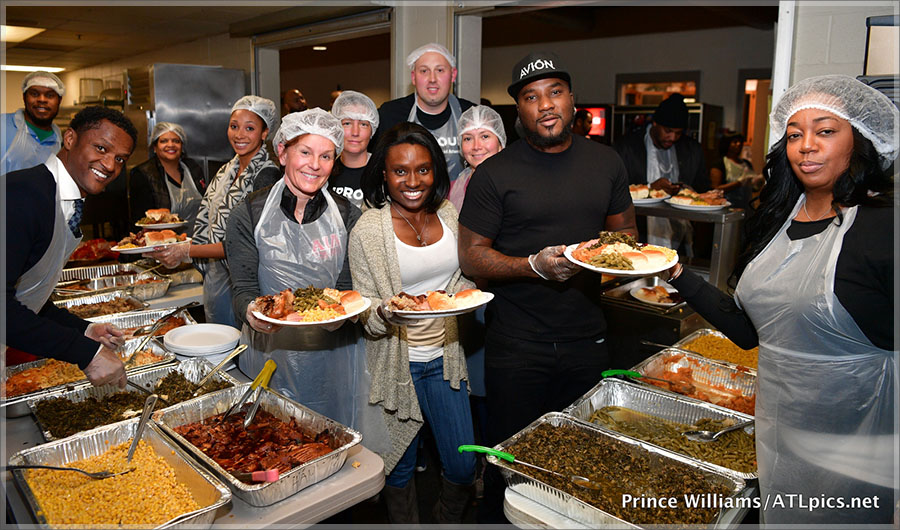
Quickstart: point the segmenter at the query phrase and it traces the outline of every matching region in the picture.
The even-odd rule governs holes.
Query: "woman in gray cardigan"
[[[381,405],[393,448],[383,456],[387,475],[384,494],[391,523],[419,523],[414,475],[419,430],[427,420],[433,432],[443,466],[441,495],[433,513],[439,523],[460,523],[475,476],[475,458],[471,453],[459,454],[458,445],[473,443],[474,435],[467,388],[465,359],[459,344],[456,317],[416,320],[401,319],[383,306],[394,295],[402,291],[413,294],[442,289],[451,294],[474,285],[460,274],[457,253],[458,213],[446,197],[449,190],[449,177],[442,151],[433,136],[420,125],[404,122],[389,130],[378,143],[361,181],[365,202],[372,208],[363,213],[350,235],[349,246],[351,272],[355,288],[379,306],[362,317],[367,334],[366,348],[372,383],[369,402]]]

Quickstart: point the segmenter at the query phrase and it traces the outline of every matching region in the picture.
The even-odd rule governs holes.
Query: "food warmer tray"
[[[217,510],[230,502],[232,495],[228,488],[201,466],[194,462],[186,452],[166,437],[157,426],[149,422],[142,437],[174,470],[178,481],[186,485],[194,499],[202,508],[181,515],[155,528],[209,528],[215,519]],[[11,457],[9,465],[39,464],[62,466],[68,463],[104,453],[112,446],[129,441],[133,436],[139,421],[136,417],[130,421],[97,428],[74,435],[61,440],[44,444],[18,452]],[[40,527],[51,528],[42,512],[22,470],[16,470],[11,472],[16,484]]]
[[[710,335],[729,340],[725,334],[719,331],[707,328],[703,328],[695,331],[676,342],[673,346],[691,351],[686,345],[698,338]],[[720,359],[712,359],[717,362],[736,368],[734,369],[744,370],[754,375],[758,373],[755,368],[741,365]]]
[[[173,371],[177,371],[183,374],[187,380],[197,384],[214,366],[204,358],[193,358],[187,360],[154,368],[129,376],[129,381],[149,390],[155,388],[156,384]],[[106,385],[99,387],[88,385],[73,389],[62,389],[42,395],[28,401],[27,404],[45,440],[52,441],[59,439],[52,435],[36,413],[37,403],[43,400],[57,398],[65,398],[75,402],[79,402],[91,397],[99,399],[111,394],[124,391],[139,393],[134,389],[128,386],[123,390],[114,385]],[[225,381],[235,386],[239,385],[240,381],[220,370],[213,376],[213,380]],[[161,400],[157,405],[156,411],[167,410],[175,405],[163,408]],[[130,421],[128,418],[120,421]]]
[[[86,378],[76,381],[43,389],[6,399],[0,400],[0,408],[5,408],[6,416],[11,418],[24,416],[30,413],[27,402],[47,394],[63,390],[68,390],[91,385]],[[163,355],[163,359],[157,362],[125,369],[130,379],[133,375],[153,368],[173,363],[177,361],[175,354],[166,350],[154,341],[149,341],[148,346],[153,352]],[[3,376],[3,385],[10,376],[30,368],[39,367],[46,363],[49,359],[38,359],[38,360],[7,367]],[[135,351],[140,342],[141,337],[127,340],[123,348],[123,352],[126,359]]]
[[[139,310],[126,313],[118,313],[89,318],[88,321],[93,322],[107,322],[115,325],[121,329],[128,329],[152,324],[175,309],[175,306],[166,308]],[[184,309],[173,316],[185,318],[186,325],[198,324],[188,310]]]
[[[168,290],[172,280],[163,277],[152,271],[132,276],[124,276],[108,277],[91,280],[84,284],[85,290],[77,290],[66,291],[66,284],[58,285],[51,296],[54,301],[97,294],[119,290],[123,290],[142,301],[150,300],[164,296]],[[152,283],[134,283],[138,280],[142,280],[148,278],[154,279]]]
[[[488,454],[487,461],[499,467],[508,487],[517,493],[579,522],[595,527],[641,528],[640,526],[623,520],[544,482],[523,473],[513,464]],[[568,415],[558,412],[550,412],[540,417],[518,433],[493,448],[505,452],[508,447],[516,443],[525,435],[545,423],[557,427],[570,427],[582,431],[591,436],[610,438],[623,444],[623,450],[639,453],[655,455],[662,460],[676,460],[704,474],[711,484],[727,485],[731,497],[736,497],[745,487],[744,481],[732,473],[726,474],[711,466],[662,449],[650,444],[616,433],[599,429],[592,425],[581,422]],[[720,509],[714,522],[709,523],[708,527],[720,528],[724,510]]]
[[[278,481],[270,483],[248,484],[238,480],[213,460],[175,431],[175,427],[203,420],[226,411],[246,392],[250,382],[236,387],[223,390],[174,405],[166,410],[154,412],[153,418],[167,435],[178,441],[192,456],[212,470],[215,475],[228,485],[236,496],[253,506],[268,506],[284,499],[311,485],[323,480],[338,471],[344,464],[349,449],[360,443],[362,437],[358,432],[311,410],[273,390],[257,389],[247,401],[252,402],[262,392],[260,407],[285,422],[295,417],[298,424],[306,428],[313,434],[327,429],[333,434],[339,446],[330,453],[296,467],[281,475]]]
[[[178,266],[174,270],[163,267],[156,270],[159,274],[172,280],[171,288],[172,287],[184,284],[198,283],[202,283],[203,279],[202,275],[194,266],[184,263]],[[133,263],[143,267],[150,268],[160,264],[152,258],[143,258]],[[173,271],[171,272],[162,272],[164,271]]]
[[[725,394],[738,393],[746,397],[755,397],[757,376],[750,372],[748,368],[730,364],[693,354],[670,349],[664,349],[634,366],[632,370],[651,377],[660,377],[667,372],[675,373],[681,368],[692,368],[692,382],[701,386],[703,391],[728,397]],[[663,392],[675,393],[659,387],[654,387]],[[715,387],[719,387],[724,390],[717,392]],[[639,383],[651,386],[655,386],[644,382]]]
[[[54,301],[53,304],[60,308],[67,309],[70,307],[87,304],[106,302],[120,298],[127,298],[138,304],[138,308],[126,312],[112,313],[113,314],[130,313],[148,308],[149,304],[134,297],[129,295],[123,290],[120,289],[109,292]],[[101,317],[106,315],[97,315]]]
[[[607,406],[618,406],[649,414],[667,420],[689,425],[702,418],[722,419],[730,418],[737,422],[752,420],[752,416],[712,404],[696,400],[677,394],[658,391],[654,388],[612,378],[608,378],[603,380],[578,400],[561,412],[600,429],[617,432],[603,425],[592,423],[590,418],[594,411]],[[758,478],[758,473],[741,472],[668,449],[659,447],[664,450],[674,452],[686,458],[703,462],[726,474],[733,474],[744,480],[753,480]],[[753,426],[744,429],[752,435]]]
[[[669,289],[674,289],[674,287],[655,276],[646,276],[617,286],[606,290],[601,293],[601,297],[610,303],[660,314],[666,314],[674,312],[682,308],[686,307],[686,300],[667,307],[661,306],[655,306],[636,299],[629,293],[633,289],[639,287],[651,288],[659,285]]]
[[[97,279],[109,274],[128,272],[142,273],[150,267],[143,267],[134,263],[111,263],[111,264],[88,266],[62,269],[58,282],[65,282],[75,280],[90,280]]]

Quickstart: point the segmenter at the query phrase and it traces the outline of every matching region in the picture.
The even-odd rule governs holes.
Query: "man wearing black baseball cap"
[[[572,134],[574,103],[570,75],[556,54],[539,52],[528,55],[514,66],[508,92],[514,99],[525,134],[523,141],[517,141],[478,166],[468,186],[459,222],[459,264],[466,275],[487,280],[495,298],[486,311],[485,369],[488,415],[487,445],[498,444],[548,411],[563,409],[596,384],[610,364],[605,341],[606,322],[599,304],[601,275],[583,272],[563,255],[566,244],[593,239],[601,229],[636,234],[634,212],[627,186],[627,174],[620,158],[611,148]],[[478,522],[501,522],[502,482],[490,467],[485,477],[485,502]]]
[[[688,125],[689,112],[682,95],[675,93],[659,104],[653,115],[651,124],[626,135],[614,146],[627,167],[629,184],[649,184],[652,189],[661,189],[674,196],[683,185],[702,193],[710,188],[709,174],[702,149],[698,142],[684,133]],[[692,256],[692,229],[690,221],[657,217],[650,217],[640,220],[640,232],[647,234],[647,242],[680,250],[683,255]]]

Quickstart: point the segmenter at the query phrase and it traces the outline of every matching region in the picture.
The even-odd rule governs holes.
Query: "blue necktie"
[[[74,212],[72,216],[68,221],[68,225],[73,234],[76,238],[83,236],[79,226],[82,218],[84,203],[84,199],[78,199],[74,200]]]

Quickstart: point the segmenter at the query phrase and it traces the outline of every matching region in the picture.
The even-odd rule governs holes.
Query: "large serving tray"
[[[231,493],[227,487],[191,459],[188,454],[165,436],[158,428],[150,422],[141,437],[175,470],[176,479],[187,486],[195,501],[202,507],[198,510],[181,515],[155,528],[206,528],[212,525],[218,508],[231,501]],[[38,464],[63,466],[68,463],[104,453],[111,447],[128,441],[133,437],[138,421],[136,417],[131,421],[97,428],[62,439],[21,451],[11,457],[9,463],[13,465]],[[21,470],[12,471],[15,481],[40,527],[51,528]]]
[[[362,441],[360,433],[309,409],[272,390],[257,389],[248,401],[252,401],[262,393],[260,407],[283,421],[289,421],[292,417],[312,434],[328,429],[334,436],[339,446],[330,453],[292,469],[281,475],[278,481],[271,483],[247,484],[238,480],[213,460],[175,431],[175,427],[203,420],[224,412],[244,394],[250,383],[196,398],[154,413],[153,418],[168,435],[179,442],[196,459],[212,470],[215,475],[228,485],[236,496],[253,506],[268,506],[289,497],[304,488],[325,479],[339,470],[346,460],[348,450]]]
[[[157,367],[129,376],[130,381],[149,390],[155,388],[157,383],[173,371],[181,372],[189,382],[198,383],[214,366],[203,358],[193,358],[183,361]],[[38,402],[48,399],[63,398],[76,402],[80,402],[90,397],[101,399],[106,396],[119,392],[126,391],[138,393],[134,388],[127,387],[123,390],[114,385],[106,385],[99,387],[89,385],[69,390],[62,389],[36,397],[27,402],[29,409],[34,416],[39,429],[46,441],[52,441],[58,439],[52,435],[36,413]],[[226,381],[237,387],[241,382],[222,371],[218,371],[211,379],[218,381]],[[157,405],[157,410],[166,410],[178,404],[163,408],[164,404],[161,400]]]
[[[727,336],[719,331],[707,328],[703,328],[695,331],[676,342],[673,346],[692,351],[686,345],[698,338],[710,335],[729,340]],[[734,367],[736,369],[745,370],[754,375],[758,373],[755,368],[734,363],[719,359],[712,359],[718,362],[724,364]],[[711,359],[711,357],[706,357]]]
[[[121,329],[126,329],[138,327],[154,323],[160,318],[173,311],[176,307],[169,307],[165,308],[140,310],[124,313],[118,313],[89,318],[88,321],[93,322],[107,322],[113,324]],[[198,324],[193,317],[188,310],[184,309],[173,316],[185,318],[186,325]]]
[[[140,300],[144,301],[161,297],[165,295],[172,281],[152,271],[132,275],[103,277],[87,281],[83,286],[85,290],[70,290],[65,282],[58,284],[53,294],[53,301],[86,296],[119,290],[123,290]],[[135,283],[148,278],[155,280],[151,283]]]
[[[5,408],[6,416],[11,418],[28,415],[30,411],[27,402],[47,394],[62,390],[68,390],[90,385],[86,378],[81,380],[43,389],[6,399],[0,400],[0,408]],[[156,342],[150,341],[147,346],[150,350],[163,356],[162,360],[157,362],[126,369],[129,378],[134,374],[157,367],[176,362],[175,354],[166,350]],[[5,387],[6,380],[11,376],[27,369],[41,366],[46,363],[49,359],[40,359],[35,361],[24,363],[6,368],[2,381]],[[126,360],[136,350],[141,338],[127,340],[123,348]]]
[[[79,305],[106,302],[120,298],[129,298],[134,302],[138,304],[137,308],[133,310],[127,311],[128,313],[145,309],[150,306],[149,304],[133,296],[129,295],[123,290],[115,290],[109,292],[54,301],[53,303],[58,307],[65,309]],[[106,315],[97,315],[101,317]],[[127,313],[121,312],[116,314]]]
[[[58,282],[87,279],[95,279],[103,277],[105,275],[123,272],[132,272],[141,273],[148,269],[134,263],[111,263],[111,264],[88,266],[63,269]]]
[[[669,392],[663,392],[658,389],[610,378],[603,380],[578,400],[562,411],[576,419],[605,430],[612,430],[605,426],[591,423],[590,418],[594,411],[607,406],[622,407],[649,414],[667,420],[689,425],[702,418],[722,419],[730,418],[737,422],[751,420],[752,416]],[[705,463],[727,474],[733,474],[744,480],[758,479],[758,472],[741,472],[703,460],[696,459],[688,455],[660,447],[660,449],[675,452],[687,458]],[[753,432],[752,426],[745,429],[751,436]]]
[[[697,387],[707,393],[712,400],[717,400],[730,397],[739,393],[747,398],[755,396],[757,376],[746,368],[692,354],[669,349],[664,349],[634,366],[632,370],[647,376],[659,378],[667,372],[676,373],[681,368],[690,368],[692,372],[692,380]],[[664,393],[671,391],[660,388]],[[715,403],[715,401],[704,400]]]
[[[593,527],[609,527],[642,528],[638,525],[623,520],[524,473],[513,464],[489,454],[487,458],[490,463],[499,466],[508,487],[514,491],[570,518]],[[744,481],[731,474],[726,474],[711,466],[659,448],[653,445],[619,434],[599,429],[592,425],[581,422],[563,413],[551,412],[537,419],[524,429],[493,448],[503,451],[520,440],[523,436],[543,424],[549,424],[555,427],[569,427],[582,431],[591,436],[612,439],[622,444],[624,451],[630,451],[634,454],[649,454],[663,461],[675,460],[695,469],[706,477],[711,485],[724,485],[729,489],[731,497],[738,495],[745,487]],[[715,522],[711,522],[708,527],[717,528],[724,512],[720,509]]]

